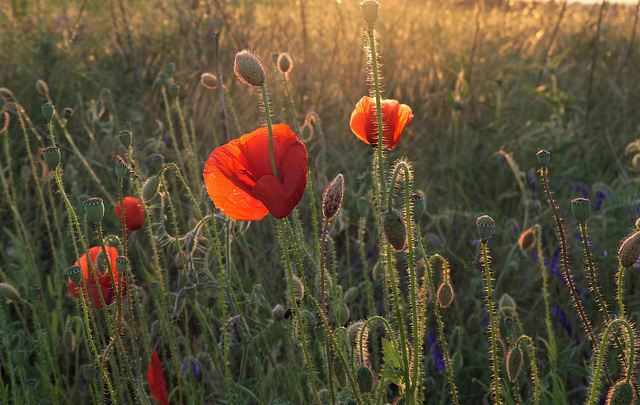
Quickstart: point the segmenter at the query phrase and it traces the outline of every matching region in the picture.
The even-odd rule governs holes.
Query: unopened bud
[[[266,76],[263,65],[259,59],[247,50],[242,51],[237,53],[235,59],[234,68],[234,72],[241,82],[249,86],[260,87],[265,82]]]
[[[68,329],[64,332],[62,340],[62,344],[66,351],[70,352],[74,352],[76,347],[76,339],[75,334],[70,330]]]
[[[637,262],[640,255],[640,231],[639,231],[626,238],[622,243],[620,247],[618,252],[620,265],[623,267],[628,267],[633,266]]]
[[[277,63],[278,70],[283,74],[287,74],[291,71],[293,67],[293,63],[290,56],[286,53],[283,53],[279,55]]]
[[[210,73],[203,73],[200,78],[200,81],[203,86],[208,89],[216,89],[218,86],[217,77]]]
[[[397,210],[392,210],[394,211],[387,212],[383,220],[383,228],[386,238],[394,249],[399,252],[404,251],[407,241],[407,231],[405,222],[401,215]]]
[[[346,370],[340,358],[336,356],[333,361],[334,373],[338,382],[339,386],[343,389],[347,387],[348,382],[348,378]]]
[[[272,314],[275,319],[277,320],[281,320],[284,318],[284,314],[285,312],[284,308],[281,304],[277,304],[272,310]]]
[[[523,354],[521,349],[518,345],[517,347],[515,347],[508,353],[506,361],[507,365],[507,373],[508,377],[511,382],[515,382],[518,378],[521,371],[523,367],[524,359]]]
[[[40,79],[39,78],[36,82],[36,89],[41,95],[45,95],[45,96],[49,93],[49,89],[47,83],[44,81]]]
[[[520,247],[523,251],[527,251],[533,248],[537,241],[535,228],[531,227],[523,232],[520,237],[518,242]]]
[[[344,192],[344,179],[342,174],[338,174],[329,184],[326,188],[322,198],[323,204],[323,214],[326,219],[329,220],[333,219],[340,209],[342,205]]]
[[[147,179],[143,187],[142,196],[144,201],[147,202],[151,201],[156,195],[158,193],[160,182],[159,178],[156,176],[152,176]]]
[[[450,283],[442,283],[438,289],[437,294],[437,301],[441,308],[446,308],[450,306],[453,301],[454,297],[454,292]]]
[[[360,393],[370,393],[373,389],[374,381],[374,377],[372,372],[369,368],[362,366],[357,370],[356,379],[358,387]]]
[[[631,405],[635,403],[634,398],[633,386],[628,382],[623,379],[610,388],[606,401],[605,405]]]
[[[20,295],[16,288],[11,285],[7,283],[2,282],[1,284],[0,282],[0,295],[10,300],[17,302],[19,302],[21,299]]]

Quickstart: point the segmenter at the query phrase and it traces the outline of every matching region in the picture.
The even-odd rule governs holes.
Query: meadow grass
[[[0,293],[5,297],[0,310],[0,403],[163,403],[162,378],[170,403],[403,403],[522,404],[599,403],[615,387],[618,397],[637,390],[635,322],[638,315],[638,200],[640,73],[636,39],[638,7],[604,3],[593,6],[489,1],[381,1],[376,22],[365,23],[359,1],[137,1],[24,1],[7,1],[0,19],[0,42],[0,219]],[[230,140],[279,123],[287,123],[304,142],[308,157],[307,187],[297,208],[280,219],[271,214],[256,222],[232,219],[214,206],[201,176],[210,153]],[[394,150],[366,145],[352,134],[349,118],[358,100],[365,96],[399,100],[412,108],[413,117]],[[233,72],[235,54],[246,47],[262,59],[267,79],[255,88],[243,85]],[[69,278],[80,281],[83,269],[109,288],[68,297]],[[121,222],[114,210],[129,195],[141,202]],[[218,63],[221,75],[215,87],[201,81],[203,73],[215,75]],[[97,260],[72,265],[96,245]],[[292,69],[283,74],[280,54],[288,53]],[[124,229],[139,215],[140,229]],[[268,165],[277,175],[272,146]],[[374,127],[386,126],[376,111]],[[104,273],[112,260],[118,271]]]

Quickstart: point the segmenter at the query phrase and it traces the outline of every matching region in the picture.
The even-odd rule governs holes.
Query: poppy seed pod
[[[160,173],[164,165],[165,159],[163,155],[161,154],[153,154],[150,159],[156,173]]]
[[[291,58],[287,53],[283,53],[279,55],[277,62],[277,67],[279,71],[283,74],[287,74],[291,71],[293,67],[293,63]]]
[[[124,130],[120,132],[118,136],[121,143],[125,148],[129,148],[131,146],[132,140],[132,132],[128,130]]]
[[[59,147],[48,147],[43,150],[43,159],[44,159],[48,169],[53,172],[58,166],[61,160],[61,155]]]
[[[379,3],[374,0],[367,0],[361,3],[361,8],[363,19],[367,25],[369,29],[372,29],[377,19],[379,10]]]
[[[348,378],[346,370],[343,363],[337,355],[333,361],[334,373],[339,385],[342,389],[346,388],[348,384]]]
[[[452,303],[454,298],[454,292],[450,283],[442,283],[438,289],[437,294],[437,301],[441,308],[445,308],[449,307]]]
[[[521,349],[518,345],[517,347],[515,347],[508,353],[506,361],[507,365],[507,374],[509,379],[512,383],[517,380],[521,371],[523,367],[524,359],[523,354]]]
[[[206,72],[201,75],[200,80],[201,84],[206,88],[211,90],[216,89],[218,85],[216,76],[210,73]]]
[[[21,300],[19,292],[12,285],[2,282],[4,283],[0,283],[0,295],[10,300],[15,301],[17,302]]]
[[[172,84],[169,89],[169,94],[174,98],[178,98],[180,91],[180,86],[176,84]]]
[[[582,223],[586,221],[590,216],[591,209],[590,200],[586,198],[577,198],[571,201],[571,207],[572,213],[575,219]]]
[[[371,370],[367,367],[362,366],[357,370],[356,379],[358,387],[360,393],[368,393],[373,390],[374,380],[374,376]]]
[[[90,382],[94,380],[96,375],[96,368],[94,364],[87,364],[82,367],[82,371],[84,380],[88,382]]]
[[[53,105],[49,103],[46,103],[41,106],[41,110],[44,118],[48,121],[50,122],[53,118],[55,109]]]
[[[36,89],[40,95],[46,95],[49,93],[49,89],[47,83],[41,79],[38,79],[36,82]]]
[[[34,379],[29,379],[25,381],[26,385],[27,391],[30,395],[35,395],[39,381],[40,380]]]
[[[23,365],[27,358],[26,351],[22,349],[16,349],[18,350],[13,350],[12,357],[14,363],[18,365]]]
[[[158,75],[158,82],[163,86],[167,83],[168,77],[166,73],[163,72]]]
[[[492,218],[487,215],[484,215],[477,218],[476,223],[479,235],[483,241],[488,240],[492,235],[494,231],[495,222]]]
[[[342,174],[339,174],[332,180],[326,188],[322,198],[323,206],[323,214],[326,219],[329,220],[333,219],[340,209],[343,203],[344,187],[344,179]]]
[[[143,187],[142,196],[144,201],[147,202],[151,201],[156,195],[158,193],[160,182],[159,178],[156,176],[152,176],[147,179]]]
[[[149,289],[152,295],[157,296],[160,292],[160,284],[157,282],[153,282],[149,284]]]
[[[115,260],[117,273],[120,274],[124,274],[126,271],[130,262],[128,258],[124,256],[118,256]]]
[[[128,168],[126,164],[122,159],[118,157],[118,159],[116,162],[115,167],[115,171],[118,182],[122,180],[126,174],[128,170]]]
[[[640,256],[640,230],[625,239],[622,243],[620,247],[618,252],[620,265],[623,267],[629,267],[634,265],[637,261]]]
[[[537,158],[540,165],[544,167],[548,166],[550,162],[551,156],[550,152],[549,152],[545,150],[540,150],[537,154]]]
[[[396,251],[400,252],[404,250],[407,242],[407,231],[405,222],[401,215],[397,210],[392,210],[394,211],[387,212],[383,220],[383,229],[386,237],[389,242]]]
[[[87,219],[95,224],[99,224],[102,220],[104,216],[104,206],[102,198],[89,198],[83,203],[85,214]]]
[[[81,267],[77,265],[73,265],[68,268],[66,272],[67,277],[71,280],[74,284],[79,285],[83,275],[83,272]]]
[[[410,195],[410,199],[411,209],[412,207],[413,219],[418,222],[424,214],[426,210],[426,205],[424,197],[421,194],[415,193]]]
[[[164,67],[164,72],[169,76],[173,76],[173,75],[175,71],[175,64],[172,62],[167,62]]]
[[[261,61],[247,50],[242,51],[237,53],[235,59],[234,68],[234,72],[240,81],[248,86],[259,87],[265,82],[266,74]]]
[[[626,382],[626,380],[622,379],[615,384],[615,385],[611,387],[608,393],[605,405],[630,405],[634,403],[634,395],[633,388],[630,382]]]

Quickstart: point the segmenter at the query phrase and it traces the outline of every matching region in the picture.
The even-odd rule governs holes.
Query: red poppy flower
[[[410,107],[404,104],[400,104],[397,100],[386,99],[381,101],[382,105],[383,139],[383,144],[387,150],[391,150],[395,147],[399,140],[405,127],[407,126],[413,117],[412,111]],[[374,98],[365,96],[361,98],[351,116],[350,122],[350,126],[354,134],[365,143],[376,146],[378,137],[377,124],[377,110],[376,103]]]
[[[102,274],[96,269],[98,276],[97,283],[87,261],[86,255],[83,255],[80,259],[73,264],[81,267],[83,272],[82,288],[84,296],[88,303],[92,303],[94,308],[103,308],[98,289],[99,288],[107,305],[115,302],[115,288],[111,282],[111,278],[108,272]],[[119,254],[116,248],[107,246],[106,249],[110,264],[116,284],[118,280],[118,275],[115,261]],[[97,266],[97,259],[98,255],[101,251],[101,246],[90,248],[89,254],[94,266]],[[67,296],[75,295],[79,297],[78,286],[69,279],[68,292]]]
[[[209,196],[218,208],[232,219],[245,220],[260,220],[270,211],[276,218],[285,218],[301,200],[306,186],[308,157],[306,147],[289,128],[286,124],[273,125],[274,140],[274,154],[278,177],[273,176],[270,158],[268,128],[264,127],[243,136],[215,149],[206,162],[203,174]]]
[[[132,232],[142,227],[144,223],[144,211],[142,203],[138,198],[128,196],[123,199],[125,214],[125,226],[128,232]],[[122,221],[121,215],[121,211],[120,202],[118,202],[115,211],[120,221]]]
[[[167,394],[166,381],[163,372],[162,365],[159,359],[156,349],[152,349],[152,359],[149,365],[149,370],[147,376],[149,386],[151,389],[151,396],[161,405],[169,405]]]

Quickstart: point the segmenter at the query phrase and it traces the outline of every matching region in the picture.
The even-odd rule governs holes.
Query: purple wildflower
[[[536,170],[533,168],[531,168],[527,174],[528,180],[532,191],[535,196],[536,193]]]
[[[442,374],[444,370],[445,366],[445,362],[444,357],[439,345],[436,337],[432,330],[430,331],[426,338],[427,342],[427,350],[430,351],[433,347],[432,355],[435,365],[439,373]]]
[[[182,366],[181,371],[186,371],[188,365],[190,365],[191,372],[196,376],[198,375],[200,371],[198,367],[196,362],[192,360],[189,360],[187,363],[186,359]]]

